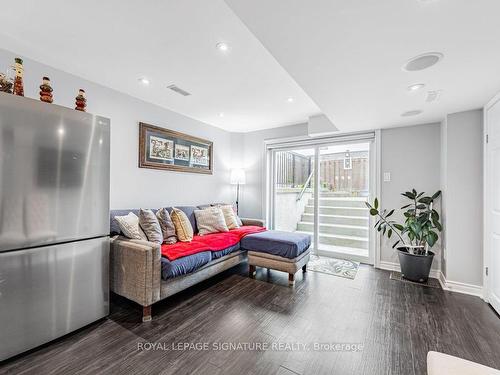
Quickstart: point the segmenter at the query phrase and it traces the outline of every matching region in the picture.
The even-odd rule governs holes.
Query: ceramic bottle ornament
[[[52,92],[53,90],[50,84],[50,80],[49,77],[43,77],[42,82],[40,86],[40,100],[44,102],[51,103],[53,102],[53,96]]]
[[[20,58],[15,58],[15,63],[13,69],[14,67],[15,74],[14,83],[13,94],[16,95],[20,96],[24,96],[23,77],[24,68],[23,65],[23,60]]]
[[[76,98],[75,99],[75,105],[76,105],[75,109],[81,111],[85,112],[86,110],[86,101],[85,92],[83,89],[79,89],[79,92]]]
[[[0,74],[0,92],[10,93],[11,94],[12,93],[12,89],[13,83],[7,78],[5,74],[1,73]]]

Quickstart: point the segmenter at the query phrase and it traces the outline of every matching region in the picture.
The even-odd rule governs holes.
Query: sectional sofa
[[[268,231],[251,238],[253,234],[245,237],[235,245],[218,251],[204,251],[170,261],[167,257],[162,257],[162,245],[147,241],[130,239],[123,236],[115,217],[125,215],[131,212],[138,215],[139,209],[111,210],[110,217],[111,247],[110,252],[110,290],[143,306],[143,321],[151,321],[151,305],[228,269],[252,258],[254,261],[249,263],[251,275],[257,266],[281,270],[292,275],[289,279],[293,283],[293,274],[302,267],[304,271],[309,257],[310,238],[307,236],[274,231]],[[175,207],[185,212],[196,234],[197,228],[194,211],[212,206],[212,205]],[[241,218],[243,226],[264,226],[264,222],[261,220]],[[247,239],[247,246],[241,246]]]

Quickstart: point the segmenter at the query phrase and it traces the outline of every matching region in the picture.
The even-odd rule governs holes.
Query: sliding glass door
[[[314,175],[315,170],[316,148],[279,149],[273,153],[274,168],[273,189],[273,208],[272,225],[274,229],[286,231],[304,231],[313,235],[315,226],[314,217],[314,203],[313,203],[315,180]]]
[[[365,202],[373,197],[373,188],[374,182],[370,171],[373,167],[373,140],[368,138],[359,140],[320,142],[311,145],[275,146],[268,153],[268,217],[271,229],[301,232],[311,235],[313,242],[312,250],[316,255],[354,260],[373,264],[373,251],[370,240],[373,236],[369,225],[370,221]]]
[[[366,262],[369,258],[369,221],[366,203],[369,195],[370,143],[355,143],[353,144],[336,144],[320,147],[319,156],[319,192],[317,202],[318,208],[318,226],[319,238],[316,248],[319,255],[347,258]]]

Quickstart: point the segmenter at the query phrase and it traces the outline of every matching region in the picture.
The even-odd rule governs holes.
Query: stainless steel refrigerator
[[[106,316],[109,311],[108,267],[109,259],[109,195],[110,123],[109,119],[31,99],[0,93],[0,361],[45,343]]]

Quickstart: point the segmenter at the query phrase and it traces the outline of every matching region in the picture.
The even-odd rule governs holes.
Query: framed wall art
[[[146,168],[159,169],[183,172],[188,172],[209,174],[213,174],[213,142],[200,138],[174,131],[140,122],[139,125],[139,168]]]

